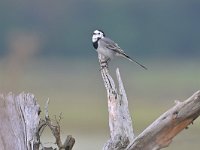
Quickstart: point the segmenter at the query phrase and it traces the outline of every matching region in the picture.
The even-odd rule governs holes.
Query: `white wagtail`
[[[93,45],[96,50],[98,53],[98,55],[102,55],[103,57],[101,63],[106,63],[106,66],[108,62],[116,56],[121,56],[128,59],[129,60],[136,63],[142,67],[142,68],[147,69],[146,67],[135,60],[134,60],[127,55],[118,45],[118,44],[113,41],[109,38],[105,36],[105,33],[101,30],[96,30],[93,32],[92,39]]]

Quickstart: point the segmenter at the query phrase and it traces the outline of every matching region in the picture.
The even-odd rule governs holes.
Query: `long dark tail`
[[[135,60],[131,58],[127,55],[124,53],[121,55],[126,58],[132,62],[134,62],[146,70],[147,70],[147,67],[146,67]]]

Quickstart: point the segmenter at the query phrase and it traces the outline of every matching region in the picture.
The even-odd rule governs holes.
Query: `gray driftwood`
[[[110,138],[105,144],[103,148],[105,150],[158,150],[165,147],[169,146],[173,138],[195,120],[200,114],[200,91],[198,91],[193,95],[189,98],[183,102],[176,101],[176,105],[163,114],[140,134],[138,136],[134,136],[131,118],[128,109],[128,101],[126,95],[121,78],[119,73],[119,69],[116,70],[116,73],[119,86],[118,91],[113,80],[109,73],[107,65],[102,65],[101,73],[105,87],[107,92],[108,104],[109,120],[110,134]]]
[[[198,91],[195,93],[189,98],[183,102],[176,101],[176,105],[170,109],[162,115],[156,120],[140,134],[131,142],[127,148],[127,150],[159,150],[159,149],[167,147],[171,143],[173,138],[180,132],[184,129],[188,127],[200,114],[200,91]]]
[[[125,149],[128,145],[134,138],[134,135],[133,130],[131,117],[129,113],[127,96],[126,95],[124,88],[119,71],[119,69],[116,70],[117,78],[119,85],[118,90],[115,86],[115,84],[112,78],[109,74],[107,67],[104,67],[101,71],[102,76],[107,93],[108,101],[109,122],[110,132],[110,138],[104,146],[103,150],[120,149]]]
[[[0,150],[40,150],[38,149],[47,150],[53,150],[53,147],[44,147],[40,141],[40,137],[45,127],[49,127],[56,140],[56,143],[59,150],[71,150],[76,140],[72,136],[68,135],[63,145],[60,136],[60,129],[59,120],[55,118],[55,124],[50,118],[48,112],[48,100],[45,109],[45,119],[41,119],[39,116],[40,112],[40,108],[33,94],[27,93],[22,93],[17,96],[11,93],[7,94],[9,95],[3,96],[5,95],[0,95]]]
[[[105,144],[103,148],[105,150],[158,150],[168,146],[176,135],[191,124],[200,114],[200,91],[198,91],[189,98],[182,102],[176,100],[176,105],[163,114],[140,134],[138,136],[134,136],[131,117],[129,113],[127,96],[126,95],[120,75],[119,69],[116,70],[117,78],[119,85],[117,89],[113,80],[109,73],[107,66],[103,66],[101,70],[102,77],[106,88],[108,100],[109,123],[110,131],[110,139]],[[43,147],[41,142],[40,137],[44,128],[48,126],[51,130],[55,138],[59,150],[71,150],[76,140],[72,136],[68,136],[63,145],[61,141],[59,121],[60,119],[53,123],[50,118],[48,112],[48,100],[45,109],[45,119],[40,119],[39,115],[40,113],[40,108],[33,94],[26,93],[22,93],[17,96],[11,93],[7,95],[0,95],[0,150],[38,150],[41,146],[43,150],[52,150],[52,147]]]
[[[6,96],[2,95],[0,97],[0,149],[3,150],[29,150],[38,149],[39,147],[39,141],[35,133],[37,132],[37,128],[39,124],[39,119],[40,121],[39,114],[40,110],[39,106],[36,101],[36,100],[32,94],[27,94],[23,93],[17,96],[14,96],[14,94],[10,93]]]

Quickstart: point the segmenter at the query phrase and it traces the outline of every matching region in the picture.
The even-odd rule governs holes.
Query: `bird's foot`
[[[100,67],[101,67],[99,71],[100,71],[105,68],[109,69],[108,68],[108,64],[107,61],[103,61],[105,62],[100,62]]]

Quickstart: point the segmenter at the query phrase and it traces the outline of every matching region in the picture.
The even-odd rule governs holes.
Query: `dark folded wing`
[[[147,68],[146,67],[135,60],[131,58],[127,55],[126,56],[125,52],[118,46],[119,45],[110,39],[106,37],[105,37],[100,40],[100,41],[102,45],[103,46],[111,50],[112,50],[118,54],[130,60],[131,61],[136,63],[142,67],[147,70]]]
[[[102,44],[107,48],[116,52],[117,53],[121,54],[125,54],[123,50],[119,47],[117,43],[116,43],[110,39],[106,37],[105,37],[101,39]]]

